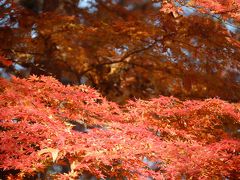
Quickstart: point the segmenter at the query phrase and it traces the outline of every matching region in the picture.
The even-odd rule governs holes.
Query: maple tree
[[[0,111],[1,117],[0,168],[7,170],[15,169],[19,171],[13,179],[37,175],[42,176],[56,176],[61,179],[68,178],[76,178],[82,174],[88,174],[101,178],[121,178],[125,177],[136,178],[153,177],[157,179],[171,178],[195,178],[206,179],[210,177],[239,179],[240,149],[239,133],[240,121],[240,105],[228,103],[218,99],[210,99],[203,101],[184,101],[171,97],[162,97],[148,101],[131,101],[120,109],[115,103],[109,102],[92,89],[86,86],[65,86],[51,77],[39,77],[33,76],[28,79],[14,78],[10,81],[1,79]],[[50,173],[53,166],[67,167],[65,173]]]
[[[21,77],[27,77],[31,74],[43,75],[52,75],[65,84],[87,84],[99,89],[102,94],[111,100],[122,103],[129,98],[151,98],[160,95],[173,95],[182,99],[217,97],[230,101],[238,101],[240,95],[239,84],[239,37],[238,18],[239,14],[238,1],[203,1],[177,1],[178,5],[172,1],[129,1],[125,0],[117,1],[63,1],[44,2],[40,7],[40,3],[26,4],[33,1],[20,1],[25,3],[25,8],[9,1],[4,1],[1,6],[6,11],[0,34],[1,43],[0,47],[3,55],[13,61],[14,65],[10,67],[6,71]],[[235,28],[233,32],[229,32],[225,25],[230,25]],[[196,7],[195,11],[189,8]],[[228,10],[223,11],[223,7]]]
[[[90,178],[115,179],[145,179],[149,178],[160,179],[240,179],[239,133],[240,125],[240,112],[239,59],[240,55],[239,28],[239,14],[240,0],[160,0],[154,1],[136,0],[97,0],[93,1],[77,0],[0,0],[0,74],[4,79],[0,79],[0,168],[3,179],[49,178],[64,179]],[[134,98],[140,98],[146,100],[128,100]],[[98,89],[99,93],[87,86]],[[69,84],[74,86],[65,86],[60,83]],[[176,97],[164,97],[159,95],[172,96]]]

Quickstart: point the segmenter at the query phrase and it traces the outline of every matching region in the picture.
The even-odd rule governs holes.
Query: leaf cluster
[[[171,97],[160,97],[147,101],[141,100],[129,101],[124,107],[108,101],[93,89],[83,85],[79,86],[65,86],[53,78],[44,76],[38,77],[32,76],[28,79],[13,78],[9,81],[1,78],[0,111],[0,167],[4,172],[8,172],[8,177],[14,179],[23,179],[29,177],[38,177],[60,179],[74,179],[82,177],[113,178],[120,179],[124,178],[139,179],[150,177],[157,179],[167,179],[180,178],[195,179],[224,178],[239,179],[240,149],[239,133],[240,123],[240,103],[231,104],[218,99],[209,99],[202,101],[184,101]]]

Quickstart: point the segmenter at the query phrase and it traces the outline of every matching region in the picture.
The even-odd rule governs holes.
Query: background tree
[[[87,84],[97,88],[110,99],[117,102],[122,102],[130,98],[146,98],[155,97],[159,95],[173,95],[183,99],[195,98],[218,97],[231,101],[239,101],[239,49],[240,45],[236,34],[239,28],[237,23],[239,14],[237,1],[232,2],[231,0],[221,4],[222,1],[212,1],[208,3],[204,1],[179,1],[179,3],[172,1],[160,1],[156,2],[146,1],[129,1],[125,0],[119,1],[63,1],[41,1],[18,1],[23,7],[9,1],[2,1],[1,7],[7,12],[1,22],[2,26],[0,33],[2,54],[15,62],[7,71],[22,76],[26,77],[30,74],[39,74],[52,75],[66,84]],[[230,18],[234,18],[234,23],[230,23]],[[210,9],[212,13],[204,14]],[[190,6],[198,7],[193,10]]]

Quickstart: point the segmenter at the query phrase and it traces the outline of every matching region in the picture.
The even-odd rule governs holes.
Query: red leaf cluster
[[[192,0],[188,2],[188,5],[199,8],[200,11],[209,13],[209,11],[212,13],[221,15],[225,18],[232,18],[236,21],[239,22],[240,20],[240,1],[238,0]]]
[[[12,65],[12,61],[11,61],[0,55],[0,62],[3,66],[8,67]]]
[[[86,86],[64,86],[53,78],[32,76],[28,79],[13,78],[10,82],[1,78],[0,95],[0,168],[5,171],[20,170],[15,177],[22,178],[39,174],[47,175],[62,179],[73,178],[89,175],[101,178],[115,178],[119,179],[126,177],[133,179],[145,179],[149,177],[160,179],[188,178],[193,179],[226,178],[235,179],[240,178],[240,143],[239,139],[240,119],[240,105],[228,103],[218,99],[210,99],[203,101],[181,101],[172,97],[161,97],[147,101],[139,100],[130,102],[122,107],[108,101],[97,92]],[[52,167],[59,167],[68,166],[68,170],[64,173],[49,173]]]

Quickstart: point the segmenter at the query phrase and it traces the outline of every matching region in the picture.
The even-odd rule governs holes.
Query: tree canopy
[[[1,43],[0,47],[2,55],[14,62],[6,71],[26,78],[29,74],[44,75],[52,75],[65,84],[87,84],[99,89],[103,95],[114,101],[122,103],[129,98],[151,98],[160,95],[173,95],[182,99],[202,99],[212,97],[218,97],[230,101],[238,101],[240,96],[239,81],[239,8],[239,2],[231,0],[225,1],[216,0],[212,1],[136,1],[121,0],[117,1],[72,1],[59,0],[51,1],[26,1],[18,1],[23,7],[10,1],[2,1],[1,7],[4,11],[2,15],[0,37]]]
[[[230,104],[218,99],[210,99],[203,101],[184,101],[171,97],[162,97],[148,101],[140,100],[131,102],[120,108],[114,103],[109,102],[95,91],[85,86],[65,86],[53,78],[47,77],[37,77],[33,76],[28,79],[19,79],[15,78],[10,82],[6,80],[1,81],[0,111],[1,116],[0,147],[0,168],[7,170],[17,170],[12,179],[20,178],[37,177],[45,178],[54,177],[58,179],[77,179],[94,177],[108,179],[122,179],[126,178],[135,179],[146,179],[150,177],[157,179],[179,179],[183,178],[190,179],[226,178],[239,179],[240,151],[239,131],[240,125],[240,104]]]

